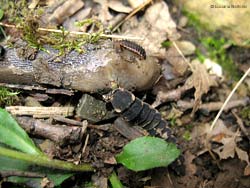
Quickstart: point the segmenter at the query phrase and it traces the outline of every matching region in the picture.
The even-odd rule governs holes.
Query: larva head
[[[114,91],[112,95],[111,100],[110,100],[112,105],[114,109],[117,113],[120,113],[124,111],[129,108],[131,104],[135,101],[135,96],[130,92],[126,90],[120,89],[118,89]]]
[[[0,45],[0,59],[3,59],[4,55],[5,55],[5,51],[4,47]]]

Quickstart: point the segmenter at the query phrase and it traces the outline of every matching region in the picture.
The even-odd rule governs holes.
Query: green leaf
[[[74,174],[69,172],[66,173],[62,171],[60,172],[57,170],[44,167],[35,166],[24,161],[6,157],[4,156],[0,156],[0,170],[3,174],[6,172],[17,172],[25,174],[26,172],[48,177],[53,183],[55,186],[59,185],[66,179],[72,176]],[[34,187],[40,187],[43,177],[32,177],[34,178],[28,177],[15,176],[11,176],[7,178],[7,181],[15,183],[22,183],[27,185],[32,184],[33,186],[38,185]]]
[[[122,164],[129,169],[135,171],[139,171],[146,170],[157,167],[164,167],[168,165],[172,162],[180,155],[180,151],[176,146],[175,144],[166,142],[165,140],[158,138],[154,137],[150,137],[146,136],[148,137],[141,137],[134,140],[129,143],[124,147],[123,152],[117,155],[116,158],[117,162]]]
[[[0,21],[2,19],[4,15],[4,12],[1,8],[0,10]]]
[[[1,147],[0,148],[0,156],[6,157],[8,158],[17,160],[29,163],[31,165],[36,165],[50,168],[63,170],[68,171],[75,171],[79,172],[84,171],[93,171],[93,168],[88,164],[75,165],[75,164],[67,162],[54,159],[50,159],[50,158],[44,155],[36,155],[24,153],[17,151]]]
[[[115,172],[113,172],[109,178],[109,180],[111,184],[112,188],[121,188],[125,187],[123,186]]]
[[[44,155],[35,155],[24,153],[6,148],[0,147],[0,172],[4,173],[5,172],[17,172],[25,174],[26,173],[34,173],[42,176],[47,177],[52,181],[55,186],[60,184],[66,179],[74,174],[73,172],[93,171],[93,168],[88,164],[75,165],[72,163],[51,159]],[[8,181],[19,183],[25,183],[27,184],[31,182],[38,184],[42,181],[42,177],[40,178],[22,177],[18,176],[12,177],[12,176],[8,178]]]
[[[75,165],[71,163],[57,160],[50,159],[39,150],[25,132],[17,123],[11,116],[8,112],[0,108],[0,172],[14,172],[27,173],[34,172],[42,175],[48,177],[52,181],[55,186],[59,185],[66,179],[74,174],[73,172],[94,171],[90,164]],[[41,184],[42,178],[38,177],[38,178],[25,177],[17,176],[11,176],[6,179],[11,182],[30,184],[34,185],[38,185],[38,188]],[[24,152],[21,152],[1,147],[3,144],[20,150]]]
[[[17,123],[6,110],[0,108],[0,142],[5,144],[9,146],[17,149],[26,153],[39,155],[43,155],[43,153],[37,148],[33,142],[29,137],[27,134]]]

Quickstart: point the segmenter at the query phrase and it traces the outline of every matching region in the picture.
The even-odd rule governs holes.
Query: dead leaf
[[[127,13],[131,12],[133,9],[131,7],[127,6],[126,6],[120,1],[114,0],[110,0],[108,3],[109,8],[118,12]]]
[[[213,151],[219,155],[220,159],[225,159],[230,158],[228,157],[234,158],[236,145],[235,138],[236,137],[230,137],[228,138],[224,138],[220,141],[224,144],[220,147],[215,149],[212,149]]]
[[[217,86],[217,83],[215,79],[209,75],[206,69],[206,67],[197,60],[193,60],[191,64],[192,64],[192,69],[193,73],[189,79],[191,80],[195,89],[195,93],[194,95],[195,99],[195,103],[193,108],[192,115],[197,111],[198,107],[201,103],[201,99],[202,95],[207,93],[209,90],[211,86]]]
[[[245,176],[249,176],[250,174],[250,165],[247,165],[244,170],[244,174]]]
[[[191,135],[194,141],[195,140],[200,144],[202,152],[197,152],[201,154],[211,149],[207,145],[210,141],[219,143],[223,144],[219,147],[211,150],[213,151],[219,155],[220,159],[226,159],[230,157],[234,158],[237,146],[237,142],[241,140],[240,133],[239,131],[235,132],[234,132],[227,127],[221,119],[218,119],[217,123],[214,129],[211,132],[210,125],[211,124],[203,124],[194,128],[191,134]]]
[[[187,63],[183,58],[178,52],[176,48],[173,46],[172,46],[167,50],[166,54],[166,58],[168,61],[172,66],[173,74],[177,76],[183,76],[183,74],[187,71],[188,65]]]
[[[164,1],[160,1],[155,3],[147,9],[143,17],[138,23],[139,24],[135,24],[133,18],[129,20],[123,25],[122,30],[124,31],[126,35],[133,36],[138,36],[144,38],[144,39],[141,43],[141,44],[145,49],[146,50],[148,55],[151,55],[165,57],[165,52],[166,52],[164,48],[162,48],[161,43],[168,38],[172,40],[177,40],[180,36],[176,29],[176,25],[175,23],[172,19],[167,5]]]
[[[36,7],[38,4],[40,0],[32,0],[28,7],[29,9],[33,9],[36,8]]]
[[[68,18],[74,14],[84,6],[84,2],[80,0],[70,0],[72,1],[67,1],[56,9],[53,13],[49,18],[49,22],[54,21],[56,21],[57,24],[61,24],[62,23]]]
[[[178,109],[174,107],[173,106],[170,112],[167,117],[168,120],[173,119],[174,119],[178,118],[182,116],[183,112]]]
[[[193,160],[196,158],[195,155],[193,155],[190,151],[186,151],[184,155],[185,157],[186,174],[187,175],[194,175],[196,173],[197,169],[196,165],[193,163]]]
[[[223,121],[222,120],[218,120],[216,125],[215,128],[211,131],[212,130],[208,130],[207,139],[211,141],[212,141],[223,144],[219,147],[211,150],[213,151],[219,155],[220,159],[226,159],[230,157],[233,158],[235,155],[236,152],[237,154],[241,160],[248,160],[244,151],[237,147],[237,142],[241,140],[240,134],[239,130],[235,132],[234,132],[227,127],[225,125]]]
[[[209,123],[208,126],[206,128],[207,138],[212,141],[219,142],[217,143],[222,143],[222,138],[223,138],[227,136],[228,137],[232,137],[236,134],[234,132],[229,129],[229,128],[225,126],[224,122],[220,119],[219,118],[216,124],[216,125],[212,131],[211,131]],[[219,139],[218,140],[218,135],[219,135],[221,139]]]
[[[128,2],[132,8],[136,8],[140,6],[142,4],[146,2],[148,0],[128,0]]]
[[[98,10],[99,15],[98,16],[98,20],[102,21],[101,22],[101,23],[105,23],[113,18],[113,17],[110,13],[108,9],[109,9],[109,4],[107,0],[95,0],[93,1],[99,4],[100,4],[100,10]]]
[[[247,152],[240,149],[241,148],[236,147],[236,152],[240,160],[241,159],[243,161],[247,162],[247,164],[250,164],[249,159],[248,153]]]

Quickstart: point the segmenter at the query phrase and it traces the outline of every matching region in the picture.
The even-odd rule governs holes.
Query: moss
[[[172,42],[170,41],[165,41],[161,43],[161,46],[167,48],[169,48],[172,44]]]
[[[233,62],[232,58],[227,54],[227,50],[226,46],[229,46],[233,44],[233,42],[222,37],[221,38],[221,33],[215,32],[211,33],[212,29],[207,26],[207,24],[202,23],[199,18],[200,16],[197,14],[184,10],[183,12],[187,17],[189,26],[190,26],[194,28],[198,36],[197,41],[201,44],[196,50],[196,55],[198,59],[202,62],[207,58],[209,58],[214,61],[221,65],[226,74],[227,77],[232,79],[235,80],[239,79],[239,74],[237,68],[237,67]],[[205,48],[205,53],[204,51]]]
[[[194,27],[198,33],[198,35],[201,35],[204,31],[208,31],[212,29],[208,27],[208,24],[202,23],[199,17],[200,17],[199,14],[191,12],[188,11],[184,9],[183,11],[182,11],[184,15],[188,18],[188,25]]]
[[[190,141],[192,138],[190,133],[187,129],[187,132],[186,130],[182,136],[186,141]]]
[[[8,106],[13,104],[17,99],[17,94],[18,96],[19,92],[14,92],[11,90],[4,87],[0,87],[0,106],[2,107],[6,105]]]
[[[244,107],[240,112],[240,117],[241,117],[243,121],[245,126],[248,127],[250,127],[250,107]]]
[[[239,78],[239,74],[237,70],[237,66],[234,64],[232,59],[227,53],[227,51],[226,46],[230,46],[234,43],[233,42],[225,39],[226,38],[212,37],[204,37],[200,39],[201,43],[205,48],[208,54],[208,57],[214,61],[220,64],[228,77],[233,79],[236,80]],[[199,54],[196,55],[199,57]]]
[[[70,35],[64,28],[60,28],[61,32],[41,31],[37,28],[40,28],[40,18],[43,13],[43,9],[39,8],[32,10],[28,9],[27,1],[21,0],[14,4],[15,1],[9,0],[4,0],[0,2],[0,6],[5,13],[5,16],[9,23],[16,25],[19,30],[21,34],[23,39],[27,42],[30,47],[35,48],[41,50],[45,50],[43,47],[44,44],[50,44],[54,48],[59,50],[59,55],[62,55],[72,50],[76,50],[79,52],[83,52],[81,46],[87,42],[94,43],[98,41],[102,37],[100,37],[104,30],[103,25],[99,22],[93,19],[89,19],[76,23],[80,26],[86,25],[86,24],[94,26],[93,28],[97,28],[97,31],[88,36],[80,35]]]

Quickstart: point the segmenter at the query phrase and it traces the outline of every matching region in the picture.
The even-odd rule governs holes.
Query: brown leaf
[[[158,56],[165,57],[165,50],[166,49],[162,48],[161,44],[165,39],[169,38],[175,40],[179,38],[180,36],[177,31],[175,22],[172,20],[167,4],[163,1],[159,1],[150,6],[146,11],[142,19],[138,23],[135,23],[135,20],[131,19],[125,23],[122,29],[126,32],[124,33],[130,36],[136,36],[144,38],[144,39],[140,45],[142,45],[145,49],[149,55],[153,55]]]
[[[73,0],[71,1],[67,1],[65,2],[55,10],[51,16],[49,17],[49,21],[56,21],[57,24],[59,24],[63,23],[66,19],[74,14],[78,11],[84,6],[84,2],[80,0]]]
[[[235,150],[237,154],[239,159],[246,162],[247,164],[244,170],[244,174],[245,176],[249,176],[250,174],[250,167],[249,154],[245,151],[237,147],[236,146]]]
[[[113,10],[118,11],[116,12],[128,13],[132,11],[132,8],[128,6],[125,6],[121,1],[113,0],[109,0],[108,4],[109,8],[111,8]]]
[[[235,142],[235,137],[231,137],[229,138],[223,138],[222,141],[222,143],[225,144],[220,147],[212,150],[219,155],[220,159],[226,159],[230,157],[233,158],[235,154],[236,143]]]
[[[103,23],[107,22],[107,21],[112,19],[113,17],[110,13],[108,9],[109,9],[108,2],[107,0],[94,0],[94,2],[100,4],[101,8],[100,6],[100,10],[98,10],[99,14],[98,16],[98,20],[102,21],[100,22]]]
[[[234,132],[225,126],[223,121],[219,120],[213,130],[208,132],[207,139],[223,144],[223,145],[215,149],[212,149],[213,151],[219,155],[220,159],[226,159],[230,157],[233,158],[235,155],[235,151],[238,155],[237,151],[238,147],[237,146],[237,141],[241,140],[239,131]],[[241,154],[243,158],[245,157],[240,150],[238,150]]]
[[[147,1],[148,0],[128,0],[128,4],[129,3],[131,7],[135,8],[139,7],[139,6]]]
[[[247,152],[237,147],[236,146],[235,150],[240,160],[247,162],[248,165],[250,165],[249,156]]]
[[[244,170],[244,174],[245,176],[249,176],[250,174],[250,165],[247,165]]]
[[[167,50],[166,54],[166,58],[168,61],[172,66],[173,71],[172,71],[174,75],[179,76],[183,76],[183,75],[186,71],[188,67],[188,64],[187,63],[183,58],[178,52],[176,48],[173,46],[172,46]]]
[[[192,113],[193,114],[197,111],[198,107],[201,103],[201,99],[202,95],[207,93],[209,90],[211,86],[217,86],[217,83],[215,79],[209,75],[206,69],[206,67],[197,60],[193,60],[191,64],[192,64],[192,69],[193,73],[191,77],[190,78],[192,82],[195,89],[195,95],[194,93],[195,101],[195,102]]]
[[[186,171],[186,175],[194,175],[196,173],[197,169],[196,165],[193,163],[193,160],[196,158],[195,155],[193,155],[190,151],[186,151],[185,154],[185,159]]]

